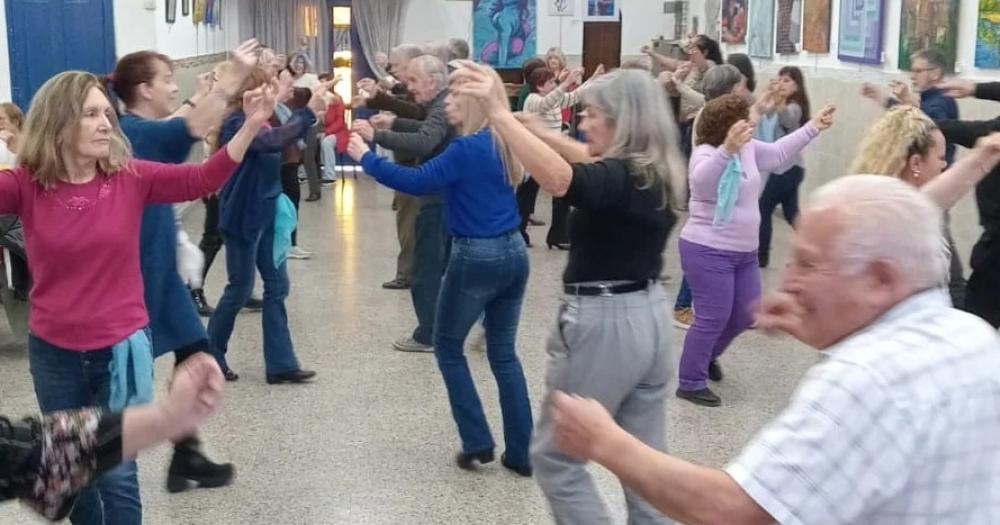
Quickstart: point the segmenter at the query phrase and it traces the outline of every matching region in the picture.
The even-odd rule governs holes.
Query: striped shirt
[[[969,525],[996,522],[1000,512],[1000,339],[996,331],[978,318],[949,307],[948,298],[941,290],[931,290],[909,297],[871,325],[828,350],[823,362],[809,370],[786,410],[760,432],[727,471],[749,496],[781,524],[902,524]]]

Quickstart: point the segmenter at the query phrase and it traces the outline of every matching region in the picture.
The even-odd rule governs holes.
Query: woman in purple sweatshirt
[[[708,103],[701,114],[697,131],[698,141],[690,159],[689,172],[690,190],[689,217],[680,234],[679,245],[682,267],[691,287],[696,309],[695,321],[687,335],[680,364],[677,396],[703,406],[720,406],[722,400],[708,388],[708,379],[722,380],[721,369],[716,361],[732,340],[752,324],[751,307],[761,296],[761,279],[757,256],[760,215],[758,202],[762,189],[760,173],[773,171],[798,153],[832,123],[834,107],[826,106],[807,124],[772,144],[752,140],[754,124],[748,120],[749,106],[740,96],[726,95]]]

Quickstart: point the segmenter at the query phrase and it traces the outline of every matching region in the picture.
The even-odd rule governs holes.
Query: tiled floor
[[[241,314],[230,353],[230,363],[243,377],[227,389],[225,407],[203,432],[214,457],[232,461],[239,467],[237,483],[227,488],[170,495],[163,488],[168,451],[163,447],[140,460],[145,523],[152,525],[197,524],[537,524],[550,522],[545,503],[534,481],[519,478],[493,463],[475,474],[459,471],[451,462],[459,444],[433,355],[393,352],[392,340],[411,331],[414,321],[408,291],[383,291],[379,284],[393,276],[397,251],[390,191],[365,178],[327,188],[322,201],[302,204],[300,243],[316,254],[312,260],[289,262],[293,286],[288,306],[293,336],[302,364],[319,372],[318,382],[304,386],[267,386],[263,378],[259,314]],[[788,339],[771,339],[753,331],[739,338],[722,361],[728,376],[717,388],[725,403],[720,409],[700,408],[671,398],[668,404],[669,449],[681,457],[711,465],[722,465],[784,404],[804,369],[816,361],[818,354]],[[536,410],[544,393],[545,339],[554,317],[565,253],[536,246],[531,250],[532,274],[520,327],[519,346]],[[19,415],[36,410],[23,347],[12,341],[4,325],[0,331],[0,411]],[[484,354],[471,351],[469,359],[495,432],[500,429],[496,390]],[[616,482],[606,473],[594,468],[607,501],[624,524],[622,496]],[[679,278],[675,234],[666,254],[669,294],[674,295]],[[34,518],[14,504],[0,506],[0,524],[32,523]],[[781,268],[789,228],[777,224],[773,268]],[[209,279],[208,294],[216,300],[223,284],[223,264],[216,264]],[[200,236],[201,205],[195,205],[188,218],[188,232]],[[161,389],[172,360],[164,359],[157,368]],[[548,219],[548,198],[540,195],[538,217]],[[765,270],[766,283],[773,286],[778,270]],[[544,239],[545,228],[532,228],[535,238]],[[684,334],[675,334],[677,353]]]

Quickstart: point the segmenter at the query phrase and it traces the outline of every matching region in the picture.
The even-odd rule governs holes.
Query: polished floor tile
[[[322,201],[302,204],[300,244],[315,254],[311,260],[289,262],[293,290],[287,304],[293,336],[302,365],[320,373],[315,384],[270,386],[264,382],[259,314],[243,313],[239,319],[228,359],[242,380],[228,386],[224,411],[207,425],[203,434],[213,457],[236,463],[239,477],[232,487],[170,495],[163,489],[169,451],[162,447],[139,460],[147,525],[227,524],[539,524],[552,522],[535,481],[519,478],[494,463],[473,474],[456,469],[451,460],[459,445],[433,355],[393,352],[391,342],[413,329],[414,320],[408,291],[384,291],[379,284],[393,277],[398,248],[391,204],[392,192],[363,177],[325,187]],[[702,408],[671,398],[668,404],[668,447],[679,457],[721,467],[785,403],[804,369],[815,362],[818,354],[793,341],[750,332],[739,338],[722,360],[727,379],[716,387],[725,404],[719,409]],[[531,250],[531,275],[518,341],[536,412],[544,394],[545,339],[555,316],[560,274],[567,254],[537,246]],[[36,410],[23,346],[13,341],[4,325],[0,331],[0,411],[11,416]],[[484,354],[470,350],[468,358],[495,433],[501,430],[496,389]],[[623,498],[614,478],[594,467],[606,501],[624,524]],[[673,296],[680,278],[675,235],[666,253],[669,293]],[[0,507],[0,524],[33,523],[27,511],[10,504]],[[210,274],[207,294],[216,301],[225,280],[221,258]],[[776,222],[775,268],[781,268],[789,228]],[[187,229],[196,239],[200,235],[201,205],[195,203],[187,217]],[[161,392],[173,360],[164,358],[157,368]],[[539,217],[547,220],[550,206],[548,197],[539,196]],[[765,270],[765,281],[773,287],[778,270]],[[545,226],[530,229],[537,240],[544,240]],[[678,355],[684,332],[675,333],[675,351]]]

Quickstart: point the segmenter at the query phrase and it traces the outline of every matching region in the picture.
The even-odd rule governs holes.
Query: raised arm
[[[372,153],[362,138],[354,133],[348,146],[348,153],[356,161],[360,161],[365,172],[375,177],[378,182],[388,187],[411,195],[420,196],[440,191],[457,181],[466,167],[463,162],[465,146],[461,141],[452,142],[442,154],[416,168],[401,166]]]
[[[936,123],[944,136],[947,142],[956,144],[968,148],[972,148],[979,139],[992,133],[1000,131],[1000,119],[994,119],[985,121],[961,121],[957,120],[947,121],[937,121]]]
[[[705,146],[699,146],[693,151],[689,165],[689,180],[692,195],[710,195],[714,197],[717,193],[719,181],[733,156],[738,156],[738,151],[732,154],[723,147],[712,148]]]
[[[414,132],[403,132],[379,130],[374,132],[374,142],[388,149],[407,152],[422,158],[429,157],[448,135],[449,125],[443,108],[429,114],[427,119],[423,121],[419,129]]]
[[[921,187],[922,191],[939,205],[943,210],[947,211],[972,190],[981,180],[987,176],[1000,160],[1000,133],[993,133],[977,141],[974,149],[964,155],[947,170]]]
[[[641,50],[644,54],[648,55],[655,63],[668,70],[673,71],[683,62],[661,54],[657,52],[650,46],[644,46]]]
[[[527,129],[560,155],[569,163],[592,163],[600,159],[591,155],[586,144],[544,126],[536,114],[528,113],[516,113],[515,116]]]
[[[190,136],[197,138],[204,138],[212,127],[219,125],[225,114],[229,102],[239,91],[243,83],[253,70],[257,62],[257,53],[261,44],[255,39],[251,39],[244,42],[233,51],[222,76],[216,80],[211,72],[199,76],[200,91],[190,98],[190,103],[182,105],[171,117],[182,118],[186,121]]]
[[[387,111],[394,113],[399,117],[420,120],[425,119],[427,115],[424,107],[418,104],[406,101],[379,90],[365,103],[367,107],[374,110]]]
[[[812,120],[794,132],[780,139],[774,143],[766,143],[758,141],[754,141],[757,166],[760,172],[770,172],[785,164],[791,157],[797,154],[823,131],[832,126],[835,109],[833,105],[826,105],[818,112]]]

